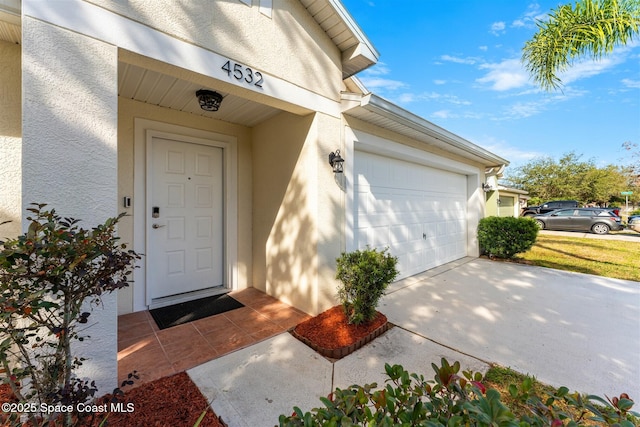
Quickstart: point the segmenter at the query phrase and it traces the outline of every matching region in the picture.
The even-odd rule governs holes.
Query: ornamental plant
[[[296,406],[290,416],[280,415],[278,424],[282,427],[341,426],[427,426],[431,427],[480,426],[502,426],[509,427],[532,426],[574,426],[599,424],[626,427],[633,427],[638,420],[638,414],[631,412],[633,402],[626,394],[607,400],[594,396],[571,394],[563,387],[550,394],[543,400],[531,393],[532,381],[524,381],[520,387],[513,385],[508,392],[516,399],[523,402],[530,409],[529,413],[519,417],[502,401],[500,393],[496,390],[485,386],[481,372],[461,371],[459,361],[452,364],[443,358],[440,365],[432,364],[435,374],[432,380],[426,381],[424,376],[408,372],[400,365],[385,364],[386,387],[378,389],[376,383],[361,386],[353,385],[345,389],[336,388],[329,397],[320,399],[324,406],[304,413]],[[574,411],[565,411],[568,406]]]
[[[342,254],[337,260],[337,268],[336,277],[343,283],[338,288],[338,298],[346,313],[349,323],[358,325],[373,320],[376,316],[376,307],[386,288],[396,278],[399,273],[396,267],[397,263],[397,257],[391,256],[388,252],[388,248],[380,251],[368,247],[364,250],[358,250]]]
[[[96,392],[95,382],[78,379],[73,372],[86,360],[82,356],[73,352],[73,343],[90,338],[85,332],[91,328],[90,317],[92,309],[99,305],[104,294],[128,286],[127,277],[132,273],[135,261],[141,257],[120,243],[115,235],[116,226],[123,214],[89,230],[79,228],[77,219],[60,217],[54,210],[45,210],[45,204],[35,204],[27,210],[31,213],[27,232],[17,238],[0,242],[0,379],[11,386],[13,393],[20,402],[34,404],[36,409],[44,405],[71,405],[75,408],[79,403],[88,401]],[[62,414],[40,414],[30,411],[30,425],[48,425]],[[72,425],[80,414],[63,413],[62,425]],[[13,421],[21,426],[17,414],[13,414]]]
[[[533,219],[524,217],[517,218],[513,217],[500,217],[492,216],[481,219],[478,226],[478,240],[481,250],[491,257],[504,258],[513,258],[516,254],[524,252],[530,249],[534,244],[537,238],[539,228]]]

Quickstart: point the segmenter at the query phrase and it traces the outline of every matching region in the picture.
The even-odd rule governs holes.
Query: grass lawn
[[[627,280],[640,281],[640,243],[624,241],[545,235],[539,234],[536,243],[528,252],[518,255],[518,259],[522,259],[533,265]]]
[[[556,389],[537,381],[534,377],[530,377],[516,372],[510,369],[497,366],[493,366],[489,370],[485,375],[484,382],[486,386],[496,389],[501,394],[501,401],[507,405],[513,413],[520,417],[526,414],[530,414],[530,409],[523,403],[511,397],[508,387],[512,384],[519,388],[526,378],[530,378],[534,384],[531,393],[537,396],[544,402],[548,395],[556,393]],[[600,422],[592,421],[588,419],[594,415],[588,412],[584,414],[572,407],[563,403],[558,402],[557,405],[560,410],[568,412],[576,419],[582,418],[582,425],[591,426],[596,426],[607,425]],[[639,419],[633,418],[634,425],[638,425]],[[635,405],[632,411],[637,411]],[[595,405],[601,408],[603,405]],[[604,396],[599,397],[604,398]]]

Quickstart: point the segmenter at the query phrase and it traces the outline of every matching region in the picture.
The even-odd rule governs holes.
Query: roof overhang
[[[500,191],[512,193],[525,196],[529,194],[529,192],[527,191],[509,187],[501,186],[503,185],[498,185],[497,189]]]
[[[299,0],[340,51],[342,56],[342,70],[343,80],[375,64],[378,60],[379,54],[348,12],[339,0]],[[21,0],[0,0],[0,40],[9,41],[15,43],[21,43]]]
[[[342,94],[343,115],[353,117],[410,138],[436,148],[452,153],[481,164],[487,168],[500,168],[509,164],[507,160],[408,111],[372,93],[364,95],[349,93]]]
[[[299,0],[342,53],[342,74],[345,79],[375,64],[378,60],[379,54],[348,12],[339,0]]]

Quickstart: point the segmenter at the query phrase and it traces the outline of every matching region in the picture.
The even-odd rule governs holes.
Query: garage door
[[[400,279],[466,256],[467,179],[464,175],[365,152],[356,152],[354,168],[354,231],[355,247],[362,249],[368,245],[380,249],[388,246],[391,254],[399,258]]]

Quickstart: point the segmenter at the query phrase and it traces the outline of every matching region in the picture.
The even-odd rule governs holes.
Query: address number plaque
[[[243,65],[232,61],[228,59],[221,68],[221,69],[226,72],[229,77],[232,77],[239,81],[241,81],[251,86],[255,86],[259,88],[263,87],[264,78],[261,72],[253,70],[249,67]]]

